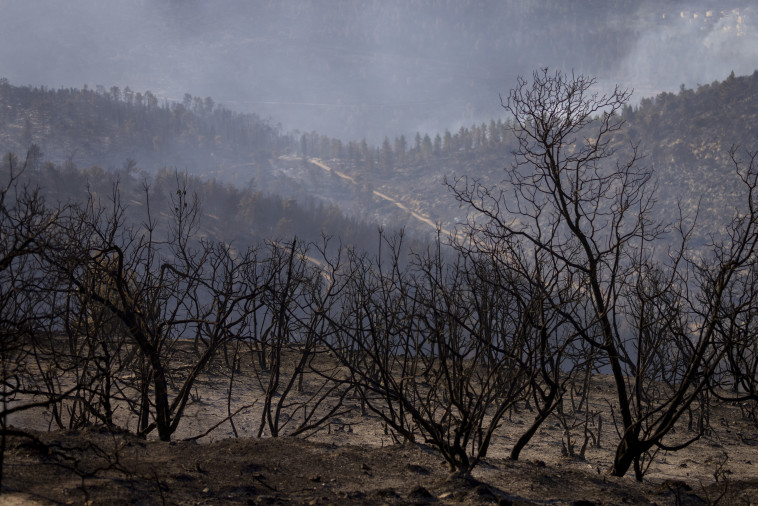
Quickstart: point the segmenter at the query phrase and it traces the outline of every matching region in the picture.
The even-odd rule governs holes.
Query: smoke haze
[[[636,90],[635,98],[724,79],[729,73],[750,74],[758,67],[758,36],[755,7],[746,2],[663,2],[611,1],[555,2],[546,0],[465,2],[413,1],[205,1],[131,0],[122,2],[34,0],[7,0],[0,2],[5,23],[0,39],[0,75],[14,84],[55,87],[112,86],[150,92],[168,101],[181,101],[185,93],[211,98],[231,109],[259,114],[288,130],[314,131],[347,140],[365,138],[376,144],[385,136],[446,130],[500,116],[499,97],[514,85],[516,76],[530,73],[535,67],[548,66],[597,76],[601,86],[617,83]]]

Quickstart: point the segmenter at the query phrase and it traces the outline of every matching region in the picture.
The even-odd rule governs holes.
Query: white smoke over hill
[[[639,97],[664,91],[676,91],[682,83],[689,88],[723,79],[733,71],[738,75],[751,74],[758,66],[758,10],[754,7],[715,8],[714,4],[729,5],[725,3],[695,4],[685,3],[661,10],[648,5],[638,11],[639,33],[627,56],[619,62],[612,77],[635,88]]]
[[[443,3],[432,0],[378,0],[366,2],[243,0],[101,2],[96,0],[37,1],[6,0],[0,3],[5,28],[0,34],[0,75],[14,84],[56,87],[113,86],[151,92],[161,99],[181,101],[184,94],[211,98],[232,109],[256,113],[282,123],[286,130],[315,131],[347,140],[364,138],[377,145],[386,136],[452,130],[501,115],[498,95],[513,87],[517,75],[528,74],[537,67],[548,66],[597,76],[600,83],[618,83],[636,90],[635,98],[724,79],[729,73],[750,74],[758,65],[757,11],[745,0],[698,2],[556,2],[548,0],[517,0]]]

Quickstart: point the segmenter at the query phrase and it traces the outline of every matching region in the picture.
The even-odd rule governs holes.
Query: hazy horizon
[[[377,144],[385,136],[450,130],[502,116],[499,96],[515,85],[515,78],[543,66],[594,75],[602,88],[615,84],[635,89],[635,100],[665,91],[677,91],[682,84],[689,88],[726,78],[729,73],[750,74],[758,67],[758,11],[745,1],[707,2],[586,2],[567,5],[546,0],[451,3],[431,1],[269,1],[217,0],[100,2],[93,0],[74,0],[64,4],[51,0],[22,1],[6,0],[1,3],[6,21],[0,53],[0,75],[14,84],[52,87],[115,86],[154,93],[160,100],[181,101],[184,94],[211,98],[232,110],[255,113],[288,130],[312,131],[346,140],[366,139]],[[617,47],[602,47],[609,37]]]

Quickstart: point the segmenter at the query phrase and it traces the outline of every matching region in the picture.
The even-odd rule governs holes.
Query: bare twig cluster
[[[325,427],[357,398],[365,415],[379,417],[398,442],[425,442],[438,450],[453,471],[468,473],[485,457],[497,432],[517,409],[528,409],[533,416],[510,451],[514,460],[549,418],[561,425],[565,455],[584,458],[588,447],[612,443],[617,447],[611,473],[620,476],[631,470],[641,480],[657,451],[684,448],[709,430],[709,404],[716,398],[737,402],[754,415],[757,398],[758,349],[756,343],[758,214],[756,153],[743,160],[733,151],[734,167],[745,189],[745,203],[724,233],[713,233],[706,253],[689,249],[689,238],[697,220],[679,216],[668,224],[651,220],[655,189],[651,172],[638,166],[636,145],[629,160],[615,161],[613,145],[622,124],[617,114],[630,98],[621,88],[606,96],[592,94],[593,79],[542,70],[521,81],[504,101],[519,148],[501,186],[487,186],[463,177],[449,184],[456,199],[472,210],[470,223],[450,243],[436,242],[423,251],[408,252],[402,235],[380,235],[380,250],[370,253],[291,240],[244,248],[205,239],[199,230],[200,204],[178,175],[169,217],[152,211],[151,188],[145,185],[143,221],[130,220],[117,184],[105,200],[92,193],[85,204],[51,207],[32,189],[25,188],[10,156],[0,202],[0,303],[3,435],[7,417],[21,410],[48,407],[55,428],[125,424],[141,435],[155,434],[164,442],[174,437],[190,402],[200,402],[196,387],[209,371],[225,379],[227,417],[201,431],[199,438],[227,421],[236,436],[235,416],[244,408],[260,407],[256,436],[309,435]],[[598,372],[611,375],[615,399],[604,412],[589,403]],[[671,432],[680,420],[689,420],[689,438],[670,442]],[[242,378],[256,386],[254,394],[243,386]]]
[[[745,163],[732,151],[733,164],[746,192],[746,203],[722,234],[713,233],[709,253],[699,255],[690,250],[689,237],[697,220],[681,216],[670,223],[655,223],[652,218],[655,188],[652,172],[639,166],[636,145],[628,161],[615,160],[614,135],[623,125],[618,113],[631,95],[619,88],[604,97],[593,93],[594,79],[542,70],[535,72],[531,81],[521,80],[502,105],[513,117],[513,133],[518,141],[515,159],[500,187],[486,186],[463,178],[449,184],[458,200],[475,211],[468,227],[469,239],[460,249],[490,254],[493,262],[529,282],[548,312],[557,320],[550,341],[557,344],[567,337],[584,351],[584,366],[610,372],[614,380],[616,401],[612,417],[619,437],[611,474],[623,475],[632,467],[640,480],[654,451],[680,449],[700,437],[703,427],[688,441],[668,444],[667,437],[680,418],[702,404],[707,393],[732,389],[732,398],[747,400],[755,395],[755,345],[754,323],[758,230],[758,215],[754,200],[758,173],[753,152]]]

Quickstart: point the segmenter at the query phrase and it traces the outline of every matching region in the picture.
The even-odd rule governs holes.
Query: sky
[[[752,74],[758,67],[758,8],[745,1],[615,1],[488,0],[472,2],[431,0],[182,0],[0,0],[5,25],[0,34],[0,75],[13,84],[51,87],[116,86],[143,92],[148,90],[163,100],[181,101],[184,94],[208,97],[232,110],[256,113],[287,130],[312,131],[346,140],[366,139],[379,144],[384,136],[412,135],[416,131],[435,133],[504,116],[499,97],[515,85],[515,77],[545,66],[596,76],[601,91],[615,84],[635,89],[635,100],[664,91],[677,91],[682,84],[689,88],[726,78],[733,70],[737,75]]]

